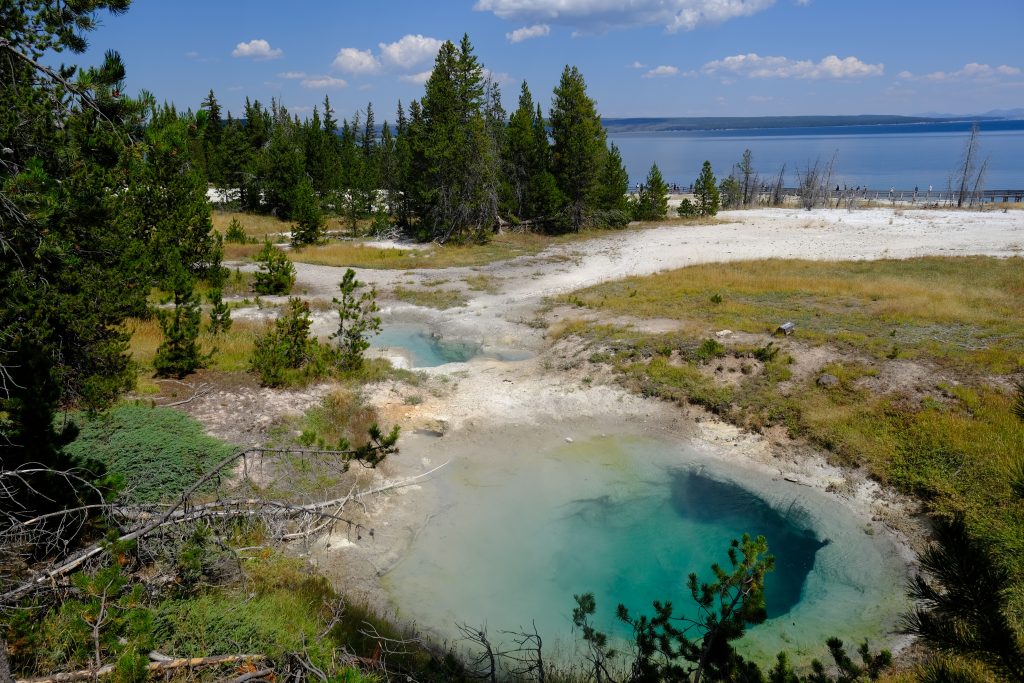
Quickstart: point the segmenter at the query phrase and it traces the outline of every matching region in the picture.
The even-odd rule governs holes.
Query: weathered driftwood
[[[147,671],[152,672],[168,671],[176,669],[212,666],[248,661],[261,661],[266,659],[265,655],[259,654],[238,654],[234,655],[222,655],[194,658],[183,658],[152,662],[147,665]],[[115,668],[115,664],[109,664],[97,669],[87,669],[70,672],[58,673],[43,677],[24,679],[17,679],[14,683],[70,683],[76,681],[89,680],[111,674]],[[270,670],[266,670],[262,675],[269,675]]]
[[[285,517],[306,516],[328,522],[349,522],[336,514],[329,513],[329,508],[342,508],[347,502],[413,485],[444,467],[446,462],[422,474],[400,481],[357,492],[351,491],[344,497],[302,505],[253,498],[231,499],[196,505],[190,503],[192,496],[227,467],[252,450],[238,451],[226,458],[197,481],[172,504],[162,510],[158,508],[138,509],[112,505],[107,508],[112,515],[140,523],[136,528],[123,534],[118,538],[119,542],[138,540],[164,527],[213,518],[246,517]],[[13,602],[37,588],[51,583],[58,577],[68,574],[103,552],[103,544],[95,544],[44,570],[37,572],[32,578],[0,595],[0,604]],[[314,532],[307,530],[288,535],[284,540],[294,540],[308,537]],[[45,515],[27,522],[34,524],[50,515]]]

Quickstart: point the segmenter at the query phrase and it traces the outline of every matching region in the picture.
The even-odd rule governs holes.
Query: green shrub
[[[254,277],[254,289],[257,294],[264,295],[275,295],[288,294],[295,282],[295,271],[294,267],[282,250],[274,246],[268,238],[258,256],[259,268]]]
[[[687,198],[684,198],[677,209],[677,214],[681,217],[694,217],[698,216],[698,210],[695,204]]]
[[[725,348],[721,343],[714,339],[709,338],[704,340],[700,346],[695,350],[694,355],[695,359],[701,363],[705,363],[714,358],[723,356],[725,352]]]
[[[776,347],[773,342],[768,342],[764,347],[760,347],[753,352],[754,357],[758,360],[764,363],[768,363],[775,360],[777,358],[779,351],[779,347]]]
[[[332,303],[336,304],[339,315],[339,329],[330,338],[338,340],[339,362],[344,370],[357,370],[363,365],[363,355],[370,344],[369,339],[379,334],[381,327],[381,318],[375,315],[379,309],[376,303],[376,291],[374,287],[358,295],[356,291],[365,284],[355,279],[355,271],[348,268],[338,286],[342,294],[341,299],[334,298]]]
[[[163,334],[163,339],[157,349],[153,364],[158,376],[181,378],[202,367],[206,359],[199,349],[198,338],[200,332],[201,312],[197,296],[194,291],[194,281],[183,269],[179,269],[178,275],[173,279],[173,310],[158,310],[157,314]]]
[[[297,381],[325,375],[329,372],[335,355],[330,348],[319,344],[310,332],[312,322],[308,303],[294,297],[289,299],[287,308],[268,328],[265,333],[256,340],[250,362],[250,370],[258,374],[264,386],[277,387]]]
[[[108,473],[120,480],[128,497],[135,502],[155,502],[177,496],[217,463],[232,453],[233,447],[203,433],[203,426],[184,413],[170,408],[154,408],[131,404],[122,404],[105,415],[90,419],[83,419],[78,424],[80,430],[77,438],[65,447],[65,452],[75,460],[94,459],[106,465]]]
[[[226,242],[241,244],[245,244],[250,243],[250,239],[245,232],[241,224],[237,218],[232,218],[229,224],[224,238]]]
[[[303,178],[295,189],[293,198],[292,215],[296,222],[291,232],[293,245],[298,246],[312,245],[318,243],[322,238],[324,226],[324,219],[315,193],[308,179]]]

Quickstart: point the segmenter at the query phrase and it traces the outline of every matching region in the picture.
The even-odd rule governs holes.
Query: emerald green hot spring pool
[[[456,623],[487,627],[499,641],[502,632],[537,626],[552,657],[571,656],[576,641],[571,622],[574,594],[594,592],[597,602],[596,626],[621,639],[630,634],[613,616],[620,602],[634,614],[653,614],[650,602],[672,600],[677,613],[696,614],[686,583],[690,571],[709,581],[714,561],[726,566],[729,541],[746,533],[765,536],[777,567],[766,580],[767,622],[750,630],[739,646],[747,655],[766,663],[781,649],[797,660],[826,656],[825,639],[834,634],[852,645],[866,638],[883,645],[907,604],[903,592],[907,570],[893,542],[868,522],[858,518],[833,495],[697,452],[678,440],[640,436],[615,436],[556,442],[540,448],[510,438],[494,444],[491,452],[456,460],[428,486],[436,487],[437,509],[402,560],[383,580],[399,615],[443,639],[457,640]]]

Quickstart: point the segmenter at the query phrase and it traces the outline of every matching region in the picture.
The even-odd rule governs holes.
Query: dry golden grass
[[[228,261],[253,260],[257,256],[263,244],[247,244],[227,243],[223,244],[224,250],[223,260]]]
[[[411,289],[397,286],[393,291],[394,297],[400,300],[414,305],[428,307],[443,310],[451,308],[465,306],[468,300],[465,294],[458,290],[446,289]]]
[[[235,320],[228,331],[216,336],[211,335],[204,331],[200,335],[200,345],[204,353],[213,353],[208,366],[213,369],[224,371],[243,371],[247,369],[255,340],[262,332],[264,327],[262,323],[244,320]],[[129,349],[131,355],[144,374],[150,375],[153,371],[152,362],[163,336],[159,323],[154,317],[148,320],[131,320],[126,325],[132,334]]]
[[[518,257],[538,254],[548,247],[567,244],[627,230],[641,230],[664,226],[666,222],[635,224],[622,230],[600,229],[554,236],[527,232],[517,233],[508,232],[495,235],[485,244],[451,245],[430,244],[427,248],[414,250],[386,249],[365,246],[357,242],[335,242],[288,252],[289,258],[297,262],[342,267],[407,270],[481,266]],[[670,224],[707,224],[705,219],[672,219]]]
[[[558,243],[559,239],[532,234],[505,234],[496,236],[483,245],[444,245],[432,244],[424,249],[394,249],[370,247],[354,242],[336,242],[287,252],[292,261],[341,267],[408,270],[421,268],[430,269],[466,266],[478,266],[519,256],[536,254],[551,244]]]
[[[269,215],[224,211],[214,211],[212,214],[213,228],[224,235],[232,219],[237,219],[241,224],[247,236],[261,241],[269,235],[290,232],[295,224],[293,221],[285,221]]]
[[[705,333],[722,328],[751,332],[769,332],[786,319],[795,321],[800,337],[819,342],[840,342],[864,349],[875,355],[921,355],[1007,374],[1024,366],[1024,325],[1021,320],[1020,303],[1024,298],[1024,260],[971,257],[851,262],[825,262],[773,260],[701,265],[641,278],[631,278],[582,290],[563,298],[578,305],[639,317],[669,317],[703,323]]]

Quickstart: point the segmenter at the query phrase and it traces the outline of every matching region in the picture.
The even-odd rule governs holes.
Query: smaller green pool
[[[445,339],[433,333],[423,325],[411,323],[384,324],[380,334],[371,341],[371,347],[382,349],[400,349],[409,354],[412,367],[420,368],[441,366],[450,363],[466,362],[477,356],[484,356],[503,361],[523,360],[532,356],[529,352],[509,349],[495,350],[485,350],[481,344],[463,340]]]

